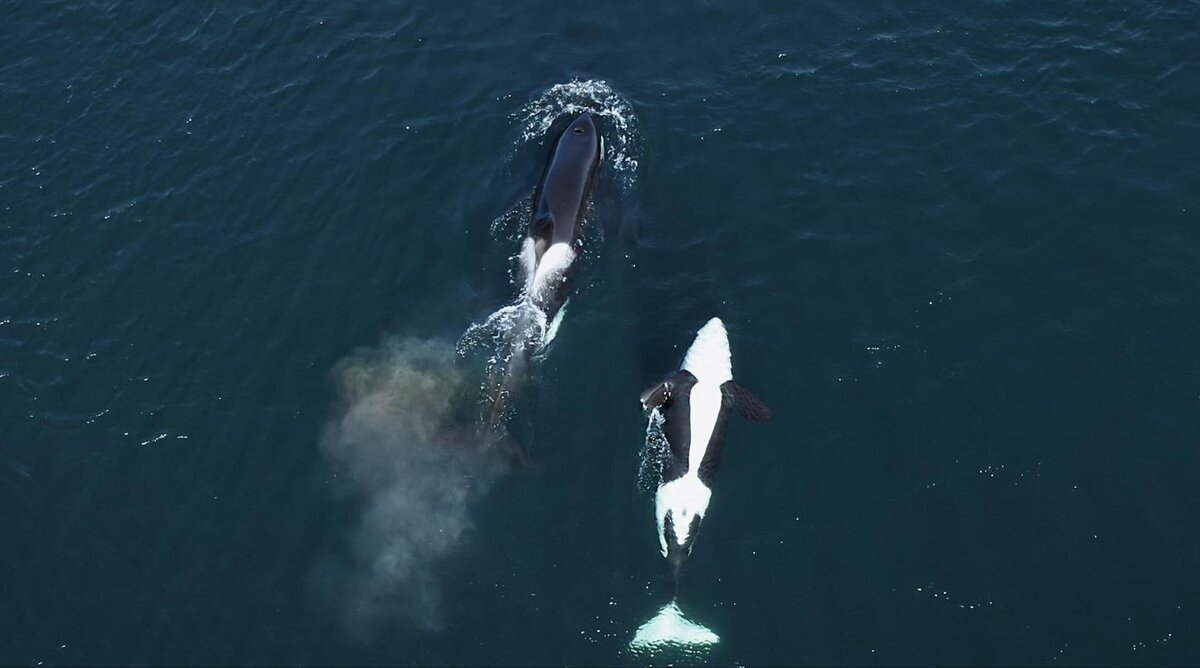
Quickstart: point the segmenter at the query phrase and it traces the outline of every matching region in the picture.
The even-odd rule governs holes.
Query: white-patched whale
[[[512,400],[526,381],[531,357],[554,336],[562,319],[576,260],[580,252],[584,218],[603,150],[602,138],[591,113],[583,112],[570,123],[557,140],[534,198],[531,219],[523,238],[519,256],[521,285],[515,309],[516,317],[509,336],[509,348],[503,377],[497,385],[497,393],[492,402],[488,424],[493,430],[505,419]]]
[[[712,318],[698,332],[679,369],[643,392],[641,402],[645,409],[656,410],[661,414],[663,435],[669,445],[661,460],[661,478],[655,497],[655,514],[661,553],[671,562],[677,579],[680,566],[691,553],[702,521],[707,511],[722,453],[729,414],[734,409],[751,420],[764,421],[770,418],[770,409],[759,397],[733,380],[729,340],[724,326],[720,318]]]
[[[712,318],[698,332],[679,369],[645,390],[641,396],[641,403],[650,413],[650,435],[656,424],[667,444],[658,459],[659,480],[655,496],[655,518],[661,554],[671,563],[676,595],[657,614],[638,629],[629,647],[636,652],[652,652],[672,648],[702,649],[720,642],[717,634],[685,617],[676,602],[681,565],[691,553],[711,499],[716,475],[720,463],[730,411],[735,410],[755,421],[770,419],[771,411],[762,400],[733,380],[729,340],[720,318]]]

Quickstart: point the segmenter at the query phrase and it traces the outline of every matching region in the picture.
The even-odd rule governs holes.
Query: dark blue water
[[[733,423],[712,505],[681,587],[680,606],[723,638],[700,662],[758,664],[1193,664],[1200,660],[1200,356],[1200,138],[1200,6],[1193,2],[676,3],[672,6],[550,3],[0,2],[0,664],[609,664],[678,660],[626,653],[632,632],[670,597],[649,497],[637,485],[645,424],[637,394],[675,365],[697,326],[717,314],[729,325],[736,376],[774,405],[770,424]],[[459,338],[512,298],[511,265],[527,204],[563,116],[584,109],[598,112],[608,144],[573,300],[511,430],[541,465],[513,475],[418,444],[453,431],[459,418],[445,406],[475,386],[481,339]]]

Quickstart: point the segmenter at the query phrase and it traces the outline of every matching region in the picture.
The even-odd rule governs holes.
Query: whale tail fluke
[[[721,641],[716,633],[704,626],[690,620],[684,616],[676,601],[672,601],[661,608],[657,614],[639,627],[629,645],[631,651],[649,653],[674,650],[702,650],[714,646]]]
[[[490,383],[493,389],[487,416],[484,422],[485,430],[490,437],[498,439],[503,438],[506,434],[505,428],[516,401],[523,390],[527,380],[529,361],[527,353],[515,345],[502,368],[498,369]]]

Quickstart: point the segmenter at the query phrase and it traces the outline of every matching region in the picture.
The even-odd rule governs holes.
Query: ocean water
[[[29,665],[907,664],[1194,664],[1200,660],[1200,372],[1200,6],[1193,2],[780,2],[639,4],[14,1],[0,3],[0,604],[0,664]],[[476,457],[456,405],[476,388],[489,351],[488,317],[511,301],[517,240],[552,141],[568,115],[596,111],[607,143],[572,302],[508,428],[537,464],[514,472]],[[639,469],[647,429],[637,395],[677,364],[695,329],[716,314],[729,326],[736,378],[773,404],[771,423],[733,422],[708,517],[680,585],[679,609],[721,638],[698,653],[638,655],[627,644],[672,593]]]

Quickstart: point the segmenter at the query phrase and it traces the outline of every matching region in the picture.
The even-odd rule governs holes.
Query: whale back
[[[590,114],[585,112],[575,119],[564,131],[558,139],[537,194],[529,234],[537,242],[538,260],[547,247],[557,243],[573,243],[577,237],[576,229],[585,205],[600,158],[600,136]]]

